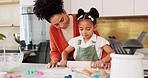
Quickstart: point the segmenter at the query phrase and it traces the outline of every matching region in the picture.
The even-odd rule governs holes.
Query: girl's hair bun
[[[94,18],[98,18],[99,16],[99,12],[95,9],[97,8],[91,8],[89,12],[90,15]]]
[[[94,23],[92,24],[96,24],[97,21],[95,20],[99,17],[99,13],[95,8],[91,8],[89,12],[84,12],[84,10],[83,9],[79,9],[78,12],[77,17],[77,21],[79,21],[81,19],[89,19]]]
[[[81,15],[85,14],[84,10],[83,9],[79,9],[78,12],[77,17],[78,19]]]

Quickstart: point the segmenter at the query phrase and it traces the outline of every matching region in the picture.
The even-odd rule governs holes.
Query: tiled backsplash
[[[144,17],[144,16],[139,17],[140,16],[136,17],[102,17],[98,19],[98,30],[100,35],[105,38],[108,39],[109,36],[115,36],[117,40],[121,42],[121,43],[129,39],[133,39],[131,38],[137,39],[138,37],[141,33],[143,31],[147,32],[147,33],[142,42],[142,43],[144,46],[144,48],[148,48],[148,16]]]

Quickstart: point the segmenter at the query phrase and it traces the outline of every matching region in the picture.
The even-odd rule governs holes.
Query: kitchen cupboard
[[[134,6],[132,5],[134,5],[133,0],[103,0],[103,7],[102,5],[103,9],[103,16],[129,16],[133,15],[133,10]]]
[[[83,8],[86,12],[87,11],[92,7],[93,7],[97,8],[98,12],[99,10],[100,16],[106,17],[107,16],[126,16],[141,15],[147,15],[148,13],[148,0],[63,0],[64,2],[64,8],[69,15],[70,13],[73,14],[77,13],[77,12],[79,8]],[[24,5],[22,6],[27,5],[34,5],[34,0],[20,0],[20,4],[21,6]]]
[[[34,5],[34,0],[20,0],[20,6],[27,6],[25,5],[29,6],[27,5],[31,6]]]
[[[135,7],[134,11],[134,15],[148,15],[148,0],[134,0],[135,5],[133,6]]]
[[[20,24],[20,19],[19,8],[19,4],[11,4],[7,5],[0,5],[0,26],[19,26]]]
[[[100,16],[106,17],[115,16],[133,16],[137,15],[135,16],[140,15],[148,15],[148,0],[71,0],[71,3],[70,1],[71,6],[67,6],[70,8],[68,9],[71,9],[70,13],[77,13],[77,11],[79,8],[83,8],[86,12],[87,10],[88,12],[89,8],[93,7],[97,8],[100,13]],[[64,1],[67,2],[67,0]]]
[[[93,7],[96,8],[99,12],[101,17],[102,15],[102,0],[71,0],[71,13],[75,14],[75,12],[76,14],[79,8],[80,8],[84,9],[84,11],[88,12],[92,6]]]
[[[67,14],[71,14],[71,0],[63,0],[64,2],[64,9],[66,10]]]
[[[4,5],[15,4],[19,4],[19,0],[0,0],[0,5]]]
[[[36,0],[20,0],[20,6],[33,6],[35,2],[34,1]],[[64,8],[69,15],[71,12],[71,0],[63,0],[64,2]]]

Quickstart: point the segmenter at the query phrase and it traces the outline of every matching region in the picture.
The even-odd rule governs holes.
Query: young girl
[[[87,13],[85,12],[81,9],[78,10],[77,18],[78,24],[80,35],[80,36],[73,38],[68,42],[69,44],[69,45],[62,53],[62,60],[60,61],[60,65],[58,66],[66,66],[67,62],[67,58],[68,54],[72,52],[74,50],[75,50],[74,55],[74,59],[77,61],[93,61],[92,63],[93,67],[101,67],[102,65],[103,64],[109,62],[111,60],[110,55],[110,54],[112,51],[111,47],[109,46],[109,42],[103,38],[94,34],[94,30],[95,31],[97,27],[96,22],[96,18],[100,17],[98,12],[95,8],[91,8],[89,12]],[[101,59],[103,50],[109,54],[105,57]]]

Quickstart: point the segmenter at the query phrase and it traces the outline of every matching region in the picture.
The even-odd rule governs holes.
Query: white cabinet
[[[25,5],[29,6],[34,5],[34,1],[36,0],[20,0],[20,5],[23,6],[27,6]]]
[[[148,15],[148,0],[135,0],[135,10],[134,15]]]
[[[19,4],[19,0],[0,0],[0,5],[4,5],[15,4]]]
[[[11,25],[15,26],[19,26],[20,22],[19,8],[19,4],[14,4],[10,5],[0,5],[0,26],[13,26]]]
[[[102,15],[102,0],[71,0],[71,12],[72,14],[76,14],[79,8],[80,10],[80,8],[84,9],[85,12],[88,12],[92,6],[93,7],[96,8],[99,12],[101,17]]]
[[[63,0],[64,2],[64,9],[66,10],[67,14],[71,14],[71,0]]]
[[[103,0],[103,16],[128,16],[133,15],[133,0]]]
[[[20,17],[19,19],[19,0],[0,0],[0,26],[5,26],[9,27],[10,26],[19,26],[20,22],[19,24]]]

